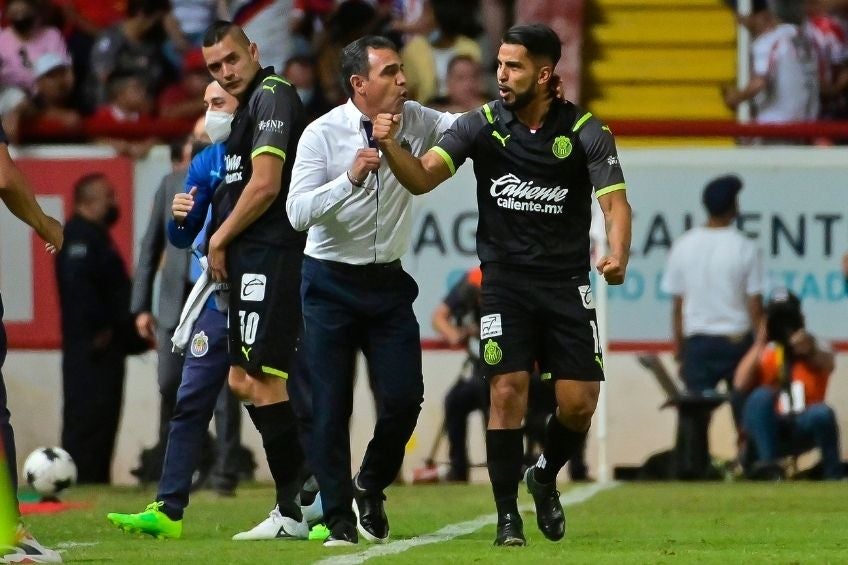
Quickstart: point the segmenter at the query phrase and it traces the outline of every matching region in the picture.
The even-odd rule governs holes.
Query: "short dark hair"
[[[230,21],[224,20],[217,20],[208,27],[204,33],[202,44],[203,47],[210,47],[222,41],[226,36],[231,35],[239,43],[245,46],[249,46],[251,42],[240,26]]]
[[[76,181],[73,187],[73,197],[74,205],[77,206],[85,202],[90,199],[90,187],[96,182],[106,178],[105,174],[101,172],[95,172],[84,175]]]
[[[350,83],[350,77],[354,75],[367,75],[370,69],[368,58],[368,48],[375,49],[389,49],[397,52],[397,46],[393,41],[385,37],[380,36],[368,35],[354,41],[343,48],[341,55],[341,78],[342,86],[345,92],[349,97],[353,95],[353,89]]]
[[[555,67],[560,58],[562,46],[559,38],[555,32],[549,27],[543,24],[527,24],[513,26],[503,35],[502,42],[506,44],[515,44],[524,46],[532,57],[543,57],[549,59]]]
[[[310,67],[314,69],[316,67],[316,63],[314,59],[310,56],[306,55],[294,55],[285,61],[283,68],[284,72],[294,65],[298,65],[306,67]]]

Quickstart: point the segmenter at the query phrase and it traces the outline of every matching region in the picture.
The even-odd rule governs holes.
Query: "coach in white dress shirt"
[[[287,213],[294,228],[308,231],[301,287],[305,328],[302,342],[313,383],[314,436],[311,448],[330,537],[324,545],[335,546],[358,543],[357,531],[372,543],[388,539],[389,525],[383,508],[384,490],[398,475],[406,444],[414,430],[423,397],[419,327],[411,306],[419,291],[415,282],[402,268],[400,259],[409,246],[412,217],[412,197],[382,162],[371,136],[371,119],[381,112],[403,113],[397,138],[416,156],[430,149],[457,116],[440,113],[408,100],[401,60],[391,40],[371,35],[349,44],[342,52],[342,75],[350,100],[309,125],[300,139],[287,202]],[[352,411],[353,372],[357,350],[365,354],[377,403],[377,421],[360,470],[351,481],[350,473],[349,419]]]

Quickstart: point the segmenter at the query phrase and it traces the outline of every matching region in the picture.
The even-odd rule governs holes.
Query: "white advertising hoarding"
[[[704,223],[706,215],[701,204],[701,191],[710,178],[729,173],[739,174],[746,186],[740,194],[739,228],[756,241],[762,251],[769,287],[786,286],[801,296],[809,326],[821,336],[837,341],[845,339],[846,291],[840,261],[848,246],[846,162],[848,151],[838,148],[768,148],[675,149],[621,150],[621,160],[634,213],[632,253],[625,285],[609,288],[609,332],[613,347],[651,348],[670,339],[670,298],[660,291],[659,282],[671,243],[690,226]],[[462,271],[477,263],[474,241],[477,213],[474,178],[470,165],[464,165],[453,178],[432,193],[418,198],[412,246],[403,263],[422,289],[415,306],[424,338],[436,337],[428,321],[433,310]]]

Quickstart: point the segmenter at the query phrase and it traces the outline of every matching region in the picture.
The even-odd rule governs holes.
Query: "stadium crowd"
[[[467,110],[486,98],[479,72],[493,62],[497,39],[511,22],[515,0],[272,0],[117,0],[109,2],[78,0],[3,0],[0,36],[0,119],[12,142],[94,141],[112,144],[121,154],[142,158],[154,143],[186,135],[203,110],[200,100],[208,78],[199,48],[203,30],[218,18],[233,20],[258,42],[263,66],[272,66],[294,83],[314,119],[345,99],[338,78],[341,47],[367,33],[390,37],[400,48],[412,99],[451,111]],[[730,109],[751,100],[756,122],[767,123],[844,119],[848,110],[848,6],[840,0],[807,0],[800,2],[754,0],[752,14],[739,20],[751,33],[752,79],[741,88],[727,87],[722,96]]]
[[[112,144],[121,154],[142,158],[154,143],[189,134],[195,119],[203,114],[202,97],[209,78],[200,50],[201,33],[216,19],[229,19],[240,25],[260,46],[260,62],[287,76],[295,84],[311,118],[318,117],[345,99],[338,79],[340,49],[365,34],[386,35],[401,47],[413,98],[454,110],[467,110],[485,97],[481,95],[479,65],[484,53],[492,61],[494,56],[487,37],[498,37],[509,22],[505,0],[485,0],[487,16],[483,16],[480,0],[275,0],[267,3],[250,0],[119,0],[108,2],[77,0],[4,0],[2,6],[2,28],[0,38],[0,119],[12,142],[98,141]],[[482,35],[483,26],[498,26]]]

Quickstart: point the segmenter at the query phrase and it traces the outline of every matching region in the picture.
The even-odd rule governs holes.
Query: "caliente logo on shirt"
[[[544,187],[536,185],[532,180],[526,181],[509,172],[497,179],[492,179],[490,190],[491,196],[495,198],[497,205],[504,208],[520,211],[540,212],[550,214],[559,214],[563,212],[564,206],[558,203],[563,201],[566,197],[569,189],[558,186],[554,187]]]

